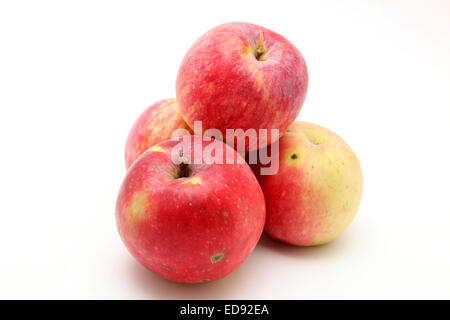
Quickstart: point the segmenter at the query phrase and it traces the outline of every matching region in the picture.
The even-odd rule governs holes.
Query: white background
[[[1,1],[0,11],[0,298],[107,298],[191,299],[372,298],[450,298],[450,1],[232,1],[141,1]],[[355,150],[362,164],[365,181],[362,205],[354,222],[340,238],[328,245],[310,248],[297,248],[283,245],[264,237],[253,253],[241,267],[224,279],[204,285],[182,285],[163,280],[143,268],[128,254],[117,233],[114,218],[115,197],[125,172],[123,154],[126,135],[136,117],[152,102],[175,95],[175,76],[184,53],[199,36],[212,27],[228,21],[248,21],[273,29],[292,41],[303,54],[309,67],[310,81],[308,95],[299,117],[327,127],[341,135]]]

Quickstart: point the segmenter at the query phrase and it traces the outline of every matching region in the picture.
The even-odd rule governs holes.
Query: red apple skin
[[[363,187],[363,179],[361,167],[357,157],[351,148],[343,139],[333,132],[323,127],[307,122],[295,122],[289,127],[288,131],[279,141],[279,170],[277,174],[271,175],[260,175],[260,164],[252,165],[253,170],[259,181],[265,197],[267,213],[264,232],[274,239],[290,244],[300,246],[310,246],[328,243],[343,233],[352,221],[356,214],[361,200]]]
[[[195,42],[186,54],[179,69],[176,82],[176,93],[180,113],[191,128],[196,120],[202,121],[203,130],[215,128],[220,130],[225,138],[225,129],[279,129],[281,136],[297,116],[305,99],[308,85],[308,73],[304,58],[294,45],[280,35],[263,27],[249,23],[235,22],[221,25],[207,32]],[[259,141],[261,147],[271,143],[270,136]],[[259,47],[263,53],[258,61],[255,52]],[[247,145],[247,151],[258,149]]]
[[[148,107],[138,118],[133,125],[128,135],[125,148],[125,163],[127,170],[135,160],[146,150],[150,147],[156,144],[170,139],[173,132],[178,129],[184,129],[191,133],[191,130],[177,112],[177,106],[176,99],[173,98],[169,99],[165,99],[157,102]]]
[[[265,204],[263,194],[256,178],[247,164],[189,164],[190,172],[189,177],[176,178],[179,166],[171,161],[171,152],[174,147],[178,153],[181,149],[184,155],[192,155],[193,150],[185,140],[180,138],[158,144],[147,150],[129,169],[121,187],[116,204],[116,220],[119,233],[128,250],[140,263],[151,271],[167,279],[178,282],[193,283],[207,282],[222,278],[237,268],[249,255],[257,244],[263,229],[265,218]],[[224,159],[227,149],[235,159],[240,156],[231,148],[219,141],[197,136],[186,137],[184,137],[201,149],[211,144],[223,150]]]

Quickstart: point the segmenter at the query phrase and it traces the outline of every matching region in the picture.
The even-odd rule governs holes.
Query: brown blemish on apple
[[[213,255],[210,258],[211,263],[214,264],[221,261],[223,259],[224,255],[224,253],[217,253]]]
[[[291,159],[294,160],[298,158],[297,153],[296,155],[295,153],[291,155]]]
[[[223,215],[226,217],[228,217],[228,212],[224,212]]]

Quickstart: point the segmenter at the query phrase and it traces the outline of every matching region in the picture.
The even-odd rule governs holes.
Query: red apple
[[[219,141],[197,136],[185,136],[185,137],[163,142],[148,149],[129,169],[121,187],[116,204],[116,220],[119,233],[128,250],[140,263],[153,272],[167,279],[179,282],[194,283],[211,281],[221,278],[233,271],[247,258],[254,248],[262,232],[265,218],[265,202],[260,186],[250,168],[233,149]],[[199,151],[203,153],[199,160],[197,156]],[[219,164],[227,161],[233,164]]]
[[[281,135],[295,119],[300,111],[305,98],[308,84],[308,76],[306,64],[300,52],[287,39],[269,29],[253,24],[237,22],[220,25],[212,29],[197,40],[185,55],[178,72],[176,84],[177,101],[181,115],[192,129],[195,121],[202,121],[203,132],[208,129],[219,129],[225,138],[227,129],[243,129],[236,134],[237,139],[244,139],[247,129],[278,129]],[[250,151],[270,144],[272,138],[264,136],[259,138],[258,142],[250,141],[245,150]]]
[[[146,150],[150,147],[156,144],[170,139],[173,132],[178,129],[183,129],[187,130],[186,132],[192,133],[188,126],[178,114],[176,105],[176,99],[172,98],[159,101],[150,106],[141,114],[132,127],[128,136],[125,149],[125,158],[126,168],[128,169],[135,160]]]
[[[356,155],[347,143],[335,133],[323,127],[307,122],[296,122],[289,127],[288,131],[279,141],[279,168],[278,173],[271,175],[260,175],[260,165],[251,166],[258,177],[266,200],[267,214],[264,232],[273,238],[294,245],[307,246],[323,244],[331,241],[340,235],[350,224],[357,212],[361,200],[363,179],[360,164]]]

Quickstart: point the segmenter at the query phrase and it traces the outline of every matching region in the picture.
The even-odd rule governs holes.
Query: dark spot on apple
[[[291,155],[291,159],[295,160],[296,159],[298,158],[297,153],[296,155],[295,153]]]
[[[217,253],[213,255],[212,255],[210,259],[213,264],[218,262],[222,260],[224,256],[224,253]]]
[[[199,280],[198,283],[204,283],[212,281],[209,279],[201,279],[203,280]]]

